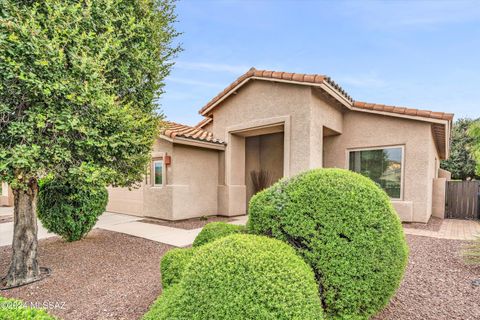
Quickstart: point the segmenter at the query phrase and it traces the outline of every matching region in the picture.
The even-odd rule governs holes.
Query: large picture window
[[[154,178],[154,186],[162,186],[163,184],[163,159],[159,160],[155,160],[153,163],[153,167],[154,175],[153,180]]]
[[[400,199],[402,196],[402,173],[403,151],[403,147],[387,147],[389,148],[377,149],[354,150],[349,152],[349,169],[353,171],[357,172],[370,178],[386,191],[389,196],[394,199]]]

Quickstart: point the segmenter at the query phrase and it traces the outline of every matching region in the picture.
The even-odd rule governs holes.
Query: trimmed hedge
[[[388,196],[371,180],[359,174],[350,171],[338,169],[317,169],[299,175],[288,180],[282,180],[271,187],[255,195],[250,201],[247,228],[250,233],[267,235],[283,241],[293,246],[315,272],[324,309],[329,318],[340,319],[366,319],[383,309],[398,288],[407,263],[408,251],[401,224]]]
[[[191,261],[188,265],[180,282],[168,288],[142,319],[147,320],[178,319],[210,320],[221,319],[280,319],[300,319],[304,320],[323,319],[321,306],[314,275],[311,269],[295,252],[290,246],[277,240],[255,235],[237,234],[222,238],[196,249]]]
[[[184,271],[193,256],[194,250],[193,248],[177,248],[169,251],[162,257],[160,266],[161,272],[161,279],[163,288],[165,289],[180,281],[182,277]]]
[[[70,242],[82,239],[93,227],[97,221],[99,216],[105,211],[108,200],[108,192],[104,186],[84,184],[79,180],[72,184],[66,181],[47,179],[40,184],[37,205],[37,214],[43,225],[47,230],[61,236],[65,240]]]
[[[11,320],[53,320],[57,319],[51,316],[45,311],[40,309],[30,308],[25,307],[23,302],[18,300],[12,299],[8,299],[0,296],[0,319]]]
[[[213,222],[207,224],[197,236],[193,243],[193,247],[198,247],[218,239],[232,234],[243,233],[245,232],[245,227],[240,225],[236,225],[230,224],[223,222]]]

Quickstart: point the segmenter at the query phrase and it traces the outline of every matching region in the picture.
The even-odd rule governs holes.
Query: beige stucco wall
[[[218,154],[220,151],[210,149],[179,145],[174,145],[174,151],[172,157],[172,168],[174,172],[172,181],[167,187],[172,188],[173,196],[173,206],[172,210],[173,214],[172,219],[176,220],[217,214],[218,161]]]
[[[296,174],[308,167],[309,155],[310,106],[311,96],[310,91],[310,87],[263,81],[252,81],[240,89],[235,96],[233,95],[220,104],[215,110],[214,114],[213,129],[212,131],[215,137],[230,142],[229,139],[233,139],[229,133],[232,127],[249,124],[264,119],[286,116],[291,118],[291,129],[290,136],[291,140],[297,142],[291,146],[290,173],[292,175]],[[244,176],[242,171],[242,181]]]
[[[219,151],[215,150],[175,144],[158,138],[153,145],[152,160],[159,156],[166,154],[171,156],[171,165],[165,166],[164,186],[154,186],[151,180],[151,176],[149,173],[137,189],[129,190],[125,188],[109,188],[109,200],[107,211],[158,218],[169,220],[178,220],[216,214],[218,210],[217,203],[217,196]]]
[[[329,136],[324,139],[325,147],[325,167],[331,167],[348,168],[347,153],[349,149],[389,146],[404,146],[403,198],[392,202],[402,220],[407,221],[427,222],[432,212],[432,195],[433,181],[436,170],[435,158],[437,154],[432,137],[430,123],[361,112],[349,111],[344,114],[343,134],[335,136]]]

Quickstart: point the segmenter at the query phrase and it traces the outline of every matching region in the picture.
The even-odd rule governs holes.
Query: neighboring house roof
[[[219,139],[213,137],[213,133],[202,129],[198,127],[194,127],[176,123],[168,121],[164,121],[165,126],[161,133],[163,137],[174,142],[188,140],[196,142],[214,144],[224,146],[225,142]]]

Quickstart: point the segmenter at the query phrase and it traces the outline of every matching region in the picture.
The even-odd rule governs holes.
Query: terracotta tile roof
[[[203,107],[198,113],[203,114],[211,107],[220,100],[241,83],[249,79],[272,79],[280,81],[286,81],[307,84],[319,85],[323,83],[326,83],[333,87],[336,91],[346,99],[351,102],[353,101],[351,97],[337,84],[328,76],[316,74],[306,74],[296,73],[280,72],[265,70],[258,70],[252,67],[252,68],[238,78]]]
[[[227,96],[232,90],[245,81],[251,78],[256,79],[272,79],[280,81],[298,82],[304,84],[317,84],[327,83],[352,104],[355,108],[386,112],[394,114],[402,114],[427,118],[446,120],[453,120],[453,114],[449,113],[437,112],[401,107],[355,101],[337,84],[329,77],[325,75],[313,74],[306,74],[282,72],[263,70],[258,70],[252,68],[242,75],[216,96],[201,109],[198,113],[205,115],[207,110],[211,109],[217,102]],[[204,124],[202,120],[197,126],[203,126]]]
[[[208,117],[205,118],[195,125],[196,128],[203,128],[206,124],[210,123],[213,119]]]
[[[203,130],[197,127],[193,127],[168,121],[164,121],[166,127],[162,130],[162,134],[170,138],[180,137],[183,138],[205,142],[220,144],[225,144],[225,142],[219,139],[214,138],[212,133],[208,131]]]
[[[439,112],[435,112],[427,110],[422,110],[403,107],[392,106],[380,104],[362,102],[358,101],[354,101],[353,106],[357,108],[369,110],[377,111],[414,116],[437,119],[446,120],[452,121],[454,114],[450,113]]]

